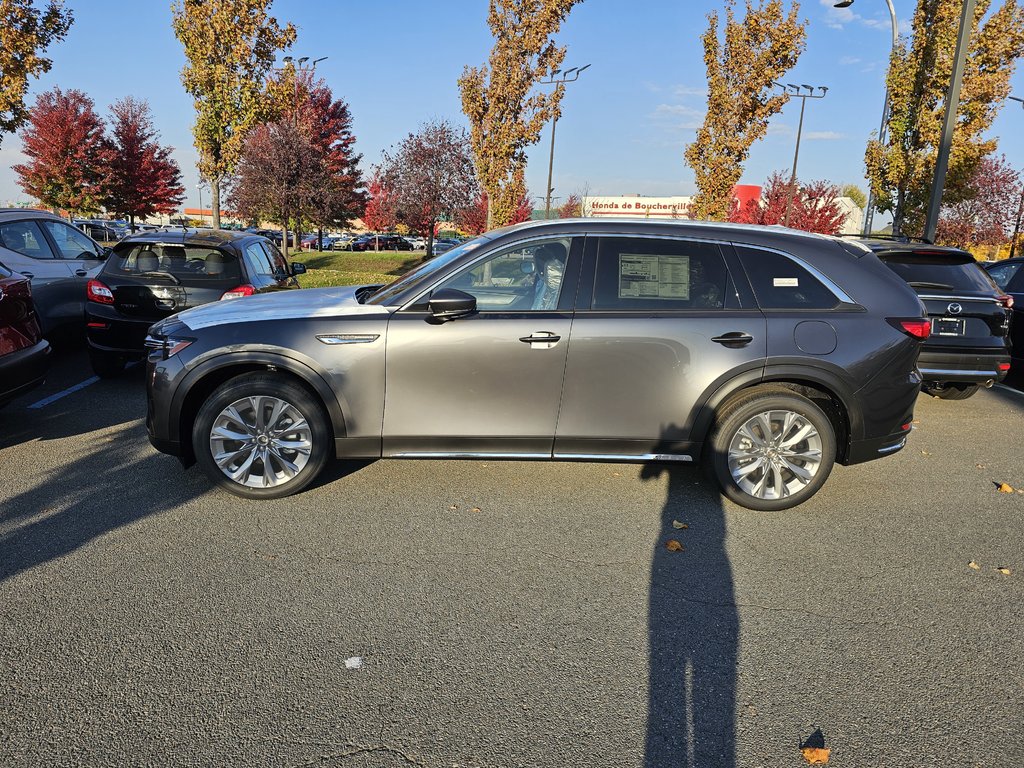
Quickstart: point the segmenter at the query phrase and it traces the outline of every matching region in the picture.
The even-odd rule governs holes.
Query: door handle
[[[34,273],[28,272],[23,272],[19,273],[31,280],[34,278]]]
[[[723,345],[730,348],[738,348],[750,344],[753,340],[753,336],[747,333],[735,331],[711,338],[712,341]]]
[[[552,344],[560,340],[560,336],[556,335],[552,332],[542,331],[538,331],[529,336],[520,337],[520,341],[525,343],[534,344],[548,343]]]
[[[75,271],[75,275],[79,277],[83,277],[87,275],[88,274],[86,270],[82,269],[79,269]]]

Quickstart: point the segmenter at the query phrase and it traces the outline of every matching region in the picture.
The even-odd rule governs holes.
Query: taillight
[[[1006,309],[1009,309],[1013,307],[1014,301],[1013,297],[1008,295],[1000,295],[996,297],[1000,305],[1001,306]]]
[[[110,305],[114,304],[114,298],[111,290],[104,284],[97,280],[89,280],[87,284],[87,299],[97,303]]]
[[[256,292],[254,286],[247,284],[243,284],[225,292],[221,297],[221,300],[234,299],[252,295]]]
[[[893,326],[914,338],[920,340],[924,340],[929,337],[931,330],[931,323],[929,319],[913,318],[908,319],[898,318],[890,318],[889,321]]]
[[[997,371],[1000,373],[1004,373],[1010,371],[1011,363],[997,363]]]

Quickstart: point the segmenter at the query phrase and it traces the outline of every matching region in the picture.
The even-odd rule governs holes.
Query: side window
[[[621,238],[609,237],[599,239],[592,309],[599,310],[663,311],[720,309],[725,307],[731,286],[727,268],[718,245],[667,238]]]
[[[1018,271],[1020,267],[1020,262],[1004,264],[995,266],[987,271],[990,276],[1001,289],[1006,290],[1014,276]]]
[[[61,258],[68,259],[97,258],[101,251],[93,241],[77,229],[62,222],[50,221],[43,221],[44,225],[56,244]]]
[[[555,311],[572,297],[563,297],[564,278],[570,243],[568,237],[544,241],[535,241],[500,251],[450,277],[434,289],[454,288],[476,296],[478,311]]]
[[[0,244],[11,250],[36,259],[52,259],[56,258],[36,221],[17,221],[0,224]]]
[[[763,309],[832,309],[841,303],[840,299],[827,287],[803,266],[793,259],[780,253],[737,245],[736,250],[751,282],[759,306]]]
[[[261,276],[272,277],[274,271],[266,254],[259,242],[254,242],[245,247],[245,259],[247,267],[252,276]]]
[[[281,251],[272,244],[265,242],[260,243],[267,256],[274,272],[281,271],[288,272],[286,260]]]

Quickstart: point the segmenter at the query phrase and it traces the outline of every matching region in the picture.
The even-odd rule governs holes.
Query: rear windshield
[[[232,253],[211,247],[176,244],[144,243],[124,243],[115,247],[103,272],[131,276],[152,276],[159,277],[161,272],[168,274],[178,282],[241,282],[241,272],[237,257]]]
[[[908,252],[880,253],[879,258],[891,269],[919,292],[932,290],[984,292],[989,293],[996,290],[996,286],[988,275],[974,260],[969,254],[930,252]]]

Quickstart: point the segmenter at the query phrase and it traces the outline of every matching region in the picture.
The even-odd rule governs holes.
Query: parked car
[[[365,235],[350,242],[346,249],[354,251],[405,251],[412,250],[412,246],[402,237],[395,235]]]
[[[1011,299],[992,280],[970,253],[954,248],[940,247],[924,243],[874,239],[863,242],[888,266],[915,290],[926,308],[931,322],[931,334],[924,344],[919,361],[923,392],[936,397],[953,400],[965,399],[975,394],[981,385],[989,387],[1006,377],[1010,364],[1008,337]]]
[[[1018,377],[1024,377],[1024,258],[1018,257],[992,263],[984,267],[995,283],[1010,299],[1008,303],[1012,311],[1009,336],[1011,360],[1011,373]]]
[[[30,279],[35,305],[45,336],[70,330],[81,333],[87,281],[100,269],[108,250],[62,219],[48,212],[24,209],[0,209],[0,259],[8,268]]]
[[[435,239],[433,243],[431,252],[432,256],[437,256],[446,252],[460,245],[457,241],[449,239]]]
[[[185,309],[216,301],[299,287],[294,275],[305,273],[305,266],[299,263],[289,264],[278,248],[265,238],[250,233],[219,230],[190,230],[186,232],[162,232],[137,235],[126,238],[116,245],[102,270],[87,285],[86,326],[90,360],[97,376],[108,377],[120,374],[127,362],[143,358],[147,330],[154,322]]]
[[[850,465],[890,455],[906,445],[920,384],[915,362],[929,327],[917,295],[865,247],[822,236],[770,228],[679,221],[565,219],[494,230],[414,269],[391,285],[320,289],[260,297],[181,312],[154,325],[147,343],[148,431],[154,447],[200,466],[220,487],[249,498],[278,498],[306,488],[331,457],[453,457],[705,463],[728,497],[750,508],[776,510],[803,503],[823,485],[835,461]]]
[[[116,222],[101,220],[87,220],[77,219],[72,222],[79,230],[96,240],[104,242],[111,242],[116,241],[128,233],[127,228],[120,227]]]
[[[29,280],[0,263],[0,407],[43,382],[49,362],[50,348],[48,342],[42,338],[42,331],[32,298]]]

